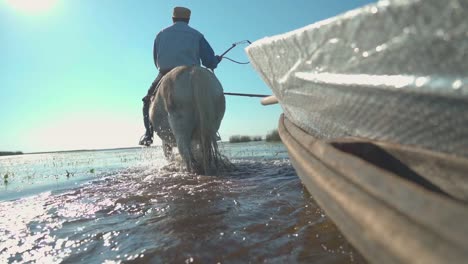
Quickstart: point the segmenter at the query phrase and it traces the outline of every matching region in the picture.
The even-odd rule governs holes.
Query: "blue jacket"
[[[175,22],[175,23],[159,32],[155,39],[153,53],[155,65],[160,71],[171,69],[177,66],[190,65],[200,65],[200,60],[205,67],[215,69],[219,62],[215,55],[213,50],[202,34],[196,30],[192,28],[185,22]]]

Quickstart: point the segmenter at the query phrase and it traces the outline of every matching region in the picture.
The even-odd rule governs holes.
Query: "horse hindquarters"
[[[164,89],[171,89],[167,91],[172,94],[169,96],[164,96],[166,100],[169,124],[175,139],[179,153],[184,161],[188,171],[192,171],[194,168],[195,162],[191,148],[192,136],[194,129],[196,126],[196,117],[194,113],[194,109],[192,99],[192,88],[186,86],[191,84],[190,77],[190,73],[187,67],[178,67],[170,73],[174,78],[171,85],[165,86]]]
[[[224,102],[224,95],[221,85],[214,75],[207,70],[197,66],[190,67],[186,66],[182,66],[174,69],[165,76],[161,82],[157,97],[160,100],[164,103],[164,107],[168,114],[168,122],[176,141],[179,152],[186,165],[188,170],[194,170],[198,173],[211,174],[217,173],[212,169],[217,169],[220,155],[218,151],[216,140],[216,133],[219,128],[225,109]],[[192,150],[192,146],[199,142],[200,148],[201,159],[197,157],[196,164]]]
[[[203,158],[202,164],[205,174],[211,174],[213,169],[211,165],[218,166],[220,156],[218,149],[216,135],[220,125],[225,109],[225,104],[222,86],[214,74],[207,70],[199,67],[194,67],[191,73],[191,80],[193,91],[193,97],[196,110],[197,120],[199,121],[198,130],[199,139]]]

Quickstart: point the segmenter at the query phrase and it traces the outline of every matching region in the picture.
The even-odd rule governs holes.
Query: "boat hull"
[[[288,150],[290,158],[303,183],[318,203],[333,220],[343,233],[368,260],[374,263],[464,263],[468,258],[468,212],[466,192],[468,185],[468,164],[467,160],[431,152],[378,142],[372,142],[355,139],[345,139],[337,141],[321,141],[307,133],[282,116],[279,125],[279,131],[282,139]],[[452,168],[447,181],[441,183],[437,181],[438,172],[444,171],[446,167]],[[433,165],[431,170],[421,168],[420,160]],[[408,153],[410,158],[404,161],[398,160]]]

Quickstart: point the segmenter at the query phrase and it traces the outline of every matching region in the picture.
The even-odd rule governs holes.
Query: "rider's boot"
[[[149,101],[147,97],[147,95],[143,100],[144,104],[143,105],[143,109],[144,125],[146,130],[145,135],[142,136],[139,142],[139,145],[146,146],[150,146],[153,142],[153,128],[150,122],[149,117]]]
[[[145,134],[146,135],[143,135],[139,142],[139,145],[146,146],[148,147],[149,146],[153,143],[153,139],[152,137]]]

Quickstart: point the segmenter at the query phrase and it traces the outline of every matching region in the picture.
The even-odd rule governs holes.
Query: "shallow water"
[[[303,187],[288,159],[284,145],[259,142],[254,143],[224,144],[221,149],[237,168],[221,176],[199,176],[176,170],[166,162],[159,147],[150,148],[26,155],[0,158],[0,172],[2,176],[8,173],[8,183],[3,182],[0,191],[0,263],[30,262],[49,263],[165,263],[169,262],[188,263],[251,263],[264,262],[282,263],[286,261],[296,263],[365,263],[363,259],[351,246]]]

